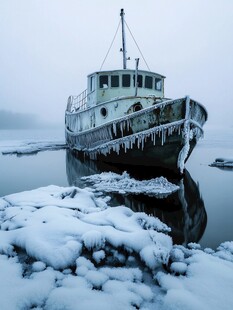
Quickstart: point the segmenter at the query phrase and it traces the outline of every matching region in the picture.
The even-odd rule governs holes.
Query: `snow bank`
[[[27,254],[35,259],[43,262],[56,269],[68,268],[74,264],[76,258],[79,257],[82,251],[94,252],[104,248],[106,243],[109,247],[129,249],[139,254],[146,246],[151,246],[154,250],[158,246],[154,244],[152,235],[158,230],[158,232],[168,232],[169,228],[157,219],[148,216],[144,214],[136,214],[132,211],[124,207],[108,208],[104,200],[99,204],[100,198],[95,198],[93,193],[84,189],[74,188],[61,188],[54,186],[50,186],[32,191],[24,192],[7,196],[3,199],[7,204],[2,212],[2,219],[0,235],[2,242],[0,245],[0,251],[5,254],[9,254],[7,249],[16,246],[25,250]],[[159,245],[167,254],[170,245],[171,248],[171,238],[161,233]],[[156,256],[151,258],[154,265],[157,260]],[[166,248],[162,245],[166,243]],[[147,260],[145,263],[149,264]]]
[[[179,186],[176,185],[169,182],[166,178],[162,177],[157,178],[149,180],[145,180],[141,181],[130,178],[129,174],[125,172],[122,175],[111,172],[104,172],[102,173],[84,177],[80,178],[88,183],[93,184],[94,188],[98,189],[98,191],[108,192],[112,192],[124,194],[144,194],[152,196],[157,196],[164,197],[178,190]]]
[[[171,263],[171,273],[158,272],[155,277],[161,287],[167,292],[162,301],[162,305],[161,309],[182,309],[193,310],[200,309],[207,310],[220,309],[229,310],[233,308],[233,299],[232,295],[233,279],[233,272],[232,268],[233,256],[233,242],[229,242],[230,247],[225,249],[224,248],[224,244],[220,246],[216,253],[211,255],[201,250],[188,250],[181,246],[177,247],[183,251],[185,258],[182,263],[174,268],[174,263]],[[220,259],[219,257],[227,254],[228,259]]]
[[[233,168],[233,159],[221,158],[217,158],[214,160],[216,161],[211,164],[210,165],[210,166],[215,167],[224,167]]]
[[[0,144],[0,152],[4,155],[10,155],[14,154],[19,155],[28,155],[37,153],[41,151],[52,150],[57,150],[66,148],[66,145],[64,141],[51,141],[47,140],[39,141],[16,141],[12,140],[14,141],[1,141]]]
[[[100,197],[89,190],[72,187],[65,188],[53,186],[10,195],[0,198],[0,289],[1,309],[5,310],[26,309],[47,309],[52,310],[71,309],[110,309],[118,310],[143,309],[212,309],[233,309],[232,289],[233,285],[233,242],[222,243],[216,251],[209,249],[202,250],[198,244],[190,243],[188,248],[172,244],[172,241],[168,234],[170,229],[158,219],[142,213],[136,213],[123,206],[111,208],[107,205],[105,197]]]

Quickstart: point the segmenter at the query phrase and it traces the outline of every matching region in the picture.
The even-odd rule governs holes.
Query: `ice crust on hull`
[[[66,134],[67,142],[70,148],[83,152],[94,160],[99,159],[99,154],[101,159],[106,159],[114,154],[118,155],[129,151],[138,149],[144,151],[145,145],[151,142],[151,151],[159,146],[168,145],[167,141],[169,137],[176,137],[177,143],[180,147],[179,153],[169,168],[178,169],[182,173],[184,169],[184,164],[191,152],[190,141],[195,143],[203,134],[202,126],[206,119],[207,115],[197,103],[192,101],[188,97],[181,100],[168,101],[125,116],[90,130],[78,132],[72,132],[67,127]],[[156,115],[160,115],[166,109],[168,109],[166,119],[170,114],[168,107],[173,107],[174,103],[184,105],[185,114],[183,119],[180,114],[180,119],[171,121],[161,125],[156,125],[157,121]],[[143,130],[136,130],[134,119],[139,121],[145,115],[145,126],[141,121],[140,126]],[[71,118],[76,122],[81,115],[77,115],[77,118]],[[150,164],[156,166],[156,159],[152,162]],[[72,124],[68,122],[68,127],[72,128]],[[152,124],[148,119],[153,120]],[[165,152],[163,157],[166,157]],[[163,166],[166,166],[165,161]]]
[[[186,140],[183,140],[185,136],[183,128],[184,121],[183,120],[167,125],[163,125],[135,134],[107,142],[93,148],[85,149],[82,150],[86,156],[93,160],[101,159],[101,160],[119,163],[143,165],[159,166],[174,170],[182,170],[184,167],[184,163],[191,152],[198,138],[202,136],[203,132],[199,127],[194,128],[189,131],[190,135],[186,136]],[[186,151],[179,158],[179,154],[182,149]],[[190,141],[189,140],[192,133],[192,142],[191,140],[192,147],[190,147]],[[177,151],[177,145],[180,145],[179,149]],[[73,148],[79,150],[78,146]],[[162,163],[164,159],[166,163]],[[170,155],[171,160],[168,159]]]

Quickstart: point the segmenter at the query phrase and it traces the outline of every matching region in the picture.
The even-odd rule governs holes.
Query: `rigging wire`
[[[114,37],[112,41],[105,57],[101,65],[100,70],[100,72],[105,62],[106,58],[107,58],[110,51],[114,42],[120,26],[120,20],[119,23],[117,27],[117,29],[115,33]]]
[[[101,71],[104,64],[106,60],[111,49],[114,42],[120,26],[121,21],[119,21],[115,34],[108,50],[104,59],[102,63],[99,71]],[[128,25],[124,19],[125,26],[126,25],[129,32],[132,38],[140,53],[149,71],[151,71],[143,55],[141,50],[140,50],[139,46],[136,41]]]
[[[126,24],[126,20],[125,23],[129,32],[131,35],[134,41],[134,42],[136,45],[145,63],[149,71],[151,71],[142,53],[133,35],[127,23]]]

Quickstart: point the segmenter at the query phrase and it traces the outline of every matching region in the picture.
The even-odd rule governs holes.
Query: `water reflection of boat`
[[[188,171],[186,169],[184,176],[180,179],[168,179],[174,183],[176,183],[180,186],[180,190],[163,199],[161,199],[144,195],[133,195],[111,194],[112,199],[111,204],[114,205],[125,205],[136,212],[143,212],[158,217],[172,229],[171,235],[173,239],[174,243],[186,245],[189,242],[198,242],[204,233],[207,222],[207,215],[205,209],[204,202],[200,194],[198,186],[191,177]],[[81,177],[99,173],[106,171],[113,171],[120,174],[126,170],[125,167],[119,166],[114,166],[101,162],[92,161],[82,158],[78,158],[73,155],[72,151],[67,150],[66,157],[66,167],[67,177],[69,185],[73,185],[81,187],[85,186],[84,182],[81,179]],[[127,172],[133,177],[138,179],[143,178],[151,178],[152,171],[143,170],[143,175],[134,171],[129,171],[130,167],[128,167]]]

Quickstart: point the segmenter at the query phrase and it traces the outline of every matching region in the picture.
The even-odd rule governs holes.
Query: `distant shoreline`
[[[15,113],[10,111],[4,110],[0,110],[0,130],[5,130],[26,129],[42,129],[44,128],[49,129],[58,128],[62,126],[62,124],[58,123],[51,123],[40,120],[38,116],[34,114],[20,113]]]

